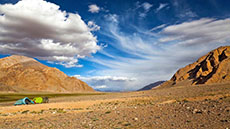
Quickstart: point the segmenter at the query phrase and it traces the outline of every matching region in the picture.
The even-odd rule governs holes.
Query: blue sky
[[[197,60],[198,58],[211,50],[224,45],[229,45],[230,37],[230,15],[229,0],[151,0],[118,0],[114,1],[110,0],[86,0],[82,1],[74,0],[20,0],[0,0],[0,57],[3,57],[14,54],[23,55],[35,58],[41,62],[49,66],[58,68],[69,76],[74,76],[85,81],[95,89],[120,91],[135,90],[155,81],[170,79],[175,72],[180,68]]]

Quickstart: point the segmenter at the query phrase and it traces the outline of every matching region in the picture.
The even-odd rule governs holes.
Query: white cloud
[[[205,19],[196,20],[188,22],[186,22],[176,25],[172,25],[165,28],[164,28],[162,32],[161,32],[165,37],[160,38],[160,41],[166,43],[171,42],[175,42],[176,40],[177,44],[179,44],[188,46],[195,45],[199,45],[203,44],[205,45],[210,44],[225,43],[230,41],[230,36],[229,38],[230,33],[230,29],[225,29],[230,27],[230,20],[229,18],[220,20],[209,18],[203,18]]]
[[[143,18],[144,17],[145,17],[152,7],[153,5],[147,2],[145,2],[141,4],[139,3],[141,2],[136,2],[136,6],[135,10],[141,8],[145,9],[143,10],[145,11],[139,12],[139,16]]]
[[[100,26],[96,25],[93,21],[89,21],[88,23],[88,27],[89,27],[91,31],[96,31],[100,30]]]
[[[172,5],[175,7],[173,8],[175,12],[174,12],[176,17],[180,18],[181,19],[186,19],[186,20],[190,18],[198,17],[198,15],[194,12],[193,11],[191,7],[191,5],[189,5],[186,1],[178,0],[174,0],[172,3]]]
[[[143,13],[139,13],[139,16],[142,17],[146,17],[147,14],[145,12]]]
[[[100,6],[99,8],[96,4],[93,4],[88,6],[89,8],[89,10],[88,11],[92,13],[98,13],[100,10]]]
[[[15,4],[8,4],[0,5],[0,25],[0,50],[1,54],[18,54],[33,57],[40,59],[51,61],[61,64],[67,67],[77,67],[82,66],[77,64],[79,57],[83,57],[88,56],[92,53],[96,53],[100,48],[97,44],[97,39],[90,31],[98,30],[100,26],[98,26],[93,23],[89,23],[89,26],[86,25],[79,14],[69,13],[60,10],[58,5],[42,0],[22,0]]]
[[[151,10],[150,9],[153,5],[147,2],[144,2],[142,5],[143,8],[147,11]]]
[[[162,24],[162,25],[157,26],[151,29],[150,31],[153,31],[164,28],[165,26],[166,28],[166,24]]]
[[[108,14],[104,16],[106,20],[107,20],[114,23],[118,23],[118,17],[119,19],[118,15],[114,14]]]
[[[134,78],[123,77],[115,76],[99,76],[87,77],[83,77],[79,75],[75,75],[75,77],[86,82],[87,83],[95,89],[102,89],[106,90],[104,89],[111,90],[120,90],[122,91],[126,90],[125,87],[121,87],[121,86],[126,85],[130,83],[133,83],[137,80]]]
[[[105,85],[101,85],[99,86],[95,86],[92,88],[97,89],[104,89],[108,87]]]
[[[192,10],[188,10],[183,13],[181,13],[177,16],[181,18],[188,17],[186,18],[190,17],[189,18],[197,17],[197,14],[196,13],[191,11]]]
[[[156,9],[156,13],[160,11],[160,10],[164,8],[169,4],[166,4],[160,3],[159,7]]]
[[[106,80],[113,81],[133,81],[136,79],[132,78],[123,77],[111,76],[95,76],[87,78],[88,77],[79,77],[77,74],[76,78],[77,77],[80,79],[90,81],[102,81]]]
[[[55,56],[51,58],[49,59],[48,63],[55,64],[57,64],[65,66],[66,68],[77,67],[83,67],[83,65],[78,64],[78,59],[73,57],[58,56]],[[52,58],[54,58],[54,59],[55,60],[58,60],[58,63],[57,61],[50,61],[52,60],[53,60],[53,59]]]

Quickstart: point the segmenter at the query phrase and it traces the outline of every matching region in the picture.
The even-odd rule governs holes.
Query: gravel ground
[[[65,97],[52,99],[50,104],[27,105],[23,106],[4,106],[0,107],[0,128],[6,129],[19,128],[23,129],[26,128],[55,128],[82,129],[86,128],[95,129],[121,129],[125,128],[136,129],[151,129],[155,128],[170,129],[177,129],[181,128],[186,129],[198,129],[202,128],[207,129],[225,129],[230,128],[230,85],[228,84],[222,85],[185,86],[174,87],[162,89],[156,89],[149,91],[118,93],[112,93],[104,95],[96,96]]]

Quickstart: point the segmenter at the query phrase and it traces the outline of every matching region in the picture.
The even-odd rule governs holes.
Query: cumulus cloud
[[[99,8],[96,4],[93,4],[88,6],[89,8],[89,10],[88,11],[92,13],[98,13],[100,10],[100,6]]]
[[[93,21],[88,21],[88,28],[89,26],[91,31],[96,31],[100,30],[100,26],[96,25]]]
[[[87,77],[83,77],[79,75],[75,75],[75,77],[86,82],[87,83],[95,89],[112,90],[119,90],[124,91],[126,90],[125,87],[121,87],[121,86],[126,85],[130,83],[134,82],[137,80],[134,78],[123,77],[115,76],[99,76]]]
[[[180,24],[168,26],[169,27],[164,28],[162,32],[161,32],[165,37],[160,38],[160,41],[166,43],[173,42],[177,41],[177,44],[188,46],[199,45],[203,44],[207,45],[208,44],[225,43],[230,41],[230,36],[229,38],[230,33],[230,29],[225,29],[230,27],[230,20],[229,18],[220,20],[209,18],[204,18],[202,19],[196,20],[182,23]]]
[[[6,4],[0,5],[0,54],[18,54],[33,57],[44,60],[55,62],[63,65],[67,67],[78,67],[78,58],[88,56],[92,53],[96,53],[100,48],[97,44],[97,39],[90,31],[94,30],[98,30],[99,27],[93,23],[89,23],[89,26],[82,20],[80,15],[76,13],[68,13],[65,11],[61,11],[59,6],[55,4],[41,0],[22,0],[15,4]]]

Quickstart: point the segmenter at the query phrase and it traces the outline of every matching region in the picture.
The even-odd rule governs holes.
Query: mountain
[[[181,85],[189,85],[208,84],[228,83],[230,83],[230,46],[224,46],[216,49],[203,56],[197,60],[197,61],[182,68],[177,71],[170,80],[161,85],[163,86],[162,87],[166,86]]]
[[[142,88],[136,91],[140,91],[149,90],[160,85],[166,81],[158,81],[153,83],[152,83],[146,86],[145,86]]]
[[[118,90],[108,89],[95,89],[96,91],[101,92],[124,92],[122,90]]]
[[[59,70],[55,68],[52,68],[42,64],[35,60],[35,59],[23,56],[14,55],[0,59],[0,91],[22,92],[32,92],[30,91],[39,92],[60,92],[64,93],[79,92],[90,92],[94,91],[93,89],[84,82],[74,77],[70,77],[65,74]]]

